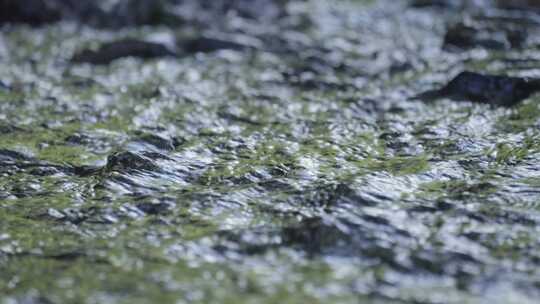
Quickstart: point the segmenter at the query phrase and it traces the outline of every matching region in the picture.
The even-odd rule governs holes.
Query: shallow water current
[[[404,1],[309,1],[289,2],[287,18],[257,21],[230,14],[219,26],[205,28],[154,26],[101,29],[66,21],[39,27],[8,25],[0,30],[0,303],[532,303],[540,297],[540,96],[534,95],[511,108],[442,99],[425,103],[409,98],[445,83],[463,70],[526,77],[540,77],[540,41],[534,41],[540,31],[540,15],[489,8],[412,7]],[[180,40],[200,32],[244,42],[257,47],[152,59],[122,58],[105,65],[69,62],[73,54],[84,48],[127,37],[160,41]],[[530,34],[520,48],[493,49],[477,47],[457,52],[441,47],[448,24],[463,19],[525,27]]]

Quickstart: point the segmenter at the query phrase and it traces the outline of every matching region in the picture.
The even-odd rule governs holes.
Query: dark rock
[[[83,177],[90,176],[97,173],[101,172],[101,167],[93,166],[75,166],[70,170],[74,173],[73,174]]]
[[[170,210],[174,205],[170,203],[164,202],[143,202],[145,203],[141,203],[137,204],[137,208],[141,211],[147,214],[152,215],[156,215],[165,214],[169,212]]]
[[[216,51],[225,49],[230,50],[235,50],[240,51],[248,49],[249,47],[245,45],[231,41],[214,38],[206,37],[200,37],[194,39],[188,40],[180,43],[180,47],[184,52],[188,54],[201,53],[208,53]]]
[[[173,144],[174,148],[177,148],[181,146],[186,143],[187,140],[185,138],[181,137],[177,136],[179,137],[174,137],[171,139]]]
[[[510,43],[511,48],[513,48],[517,49],[525,47],[529,34],[526,30],[510,30],[506,32],[507,41]]]
[[[85,145],[90,143],[91,141],[90,137],[86,135],[76,133],[65,138],[65,142],[68,144],[73,145]]]
[[[302,221],[301,225],[297,226],[284,228],[281,233],[283,243],[290,246],[302,249],[311,255],[318,255],[324,252],[329,251],[335,254],[334,250],[342,244],[351,244],[354,238],[347,230],[352,228],[361,229],[361,227],[355,226],[347,226],[347,229],[340,228],[339,226],[324,222],[321,218],[314,218],[312,219],[307,219]],[[359,250],[353,246],[350,247],[351,254]]]
[[[159,168],[154,164],[152,160],[144,156],[134,153],[126,151],[112,154],[107,159],[107,163],[105,169],[108,171],[119,171],[142,170],[156,171]]]
[[[427,91],[413,98],[428,101],[443,98],[447,98],[458,101],[463,100],[489,104],[497,106],[512,106],[525,99],[540,90],[540,80],[536,79],[503,76],[487,75],[465,71],[458,75],[445,86],[438,90]]]
[[[100,64],[108,64],[114,60],[126,57],[136,57],[146,59],[170,56],[176,56],[175,52],[162,44],[132,39],[127,39],[103,44],[98,50],[84,50],[81,52],[74,55],[71,62],[80,63],[87,63],[99,65]]]

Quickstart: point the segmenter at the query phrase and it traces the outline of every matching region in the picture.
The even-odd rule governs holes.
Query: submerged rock
[[[187,54],[202,53],[207,53],[214,52],[220,50],[235,50],[240,51],[245,50],[249,48],[249,46],[228,40],[206,37],[200,37],[192,39],[179,43],[180,48]]]
[[[103,44],[98,50],[94,50],[86,49],[74,55],[71,61],[75,63],[87,63],[99,65],[100,64],[108,64],[114,60],[126,57],[136,57],[146,59],[156,58],[170,56],[176,56],[176,53],[163,44],[132,39],[126,39],[118,41]]]
[[[525,99],[540,90],[540,80],[536,79],[491,75],[487,75],[466,71],[460,73],[445,86],[442,89],[427,91],[413,98],[427,101],[442,98],[448,98],[454,100],[466,100],[498,106],[512,106]]]
[[[146,214],[153,215],[167,214],[174,206],[174,204],[170,202],[166,201],[162,201],[154,200],[156,201],[148,202],[137,203],[136,208]]]

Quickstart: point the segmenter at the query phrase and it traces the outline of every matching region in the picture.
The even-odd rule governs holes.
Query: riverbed
[[[412,5],[405,1],[308,1],[290,1],[260,18],[232,11],[216,20],[203,14],[184,16],[188,23],[106,27],[69,20],[35,26],[26,24],[4,25],[0,31],[0,303],[533,303],[540,295],[540,97],[534,94],[510,107],[446,98],[424,101],[413,97],[443,86],[462,71],[519,77],[540,77],[540,41],[535,41],[540,28],[540,13],[505,8],[464,6]],[[156,56],[122,56],[101,62],[73,59],[87,48],[98,53],[102,44],[127,40],[153,41],[172,50]],[[462,22],[479,32],[466,45],[454,45],[448,37],[449,28]],[[201,37],[218,41],[213,48],[180,46]]]

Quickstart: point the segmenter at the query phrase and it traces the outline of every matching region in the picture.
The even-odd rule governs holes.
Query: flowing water
[[[257,20],[230,15],[203,33],[243,42],[256,47],[151,59],[121,58],[103,66],[70,62],[71,55],[85,48],[128,37],[158,41],[182,40],[202,32],[201,28],[158,25],[116,29],[97,28],[68,21],[37,27],[23,25],[3,26],[0,33],[0,303],[535,303],[540,295],[540,96],[533,96],[510,108],[442,99],[430,102],[411,100],[410,96],[441,86],[462,70],[526,77],[540,77],[540,45],[533,35],[540,31],[540,14],[481,8],[412,7],[404,1],[308,1],[288,2],[286,18]],[[464,19],[524,28],[531,33],[521,48],[493,49],[478,47],[451,52],[441,46],[449,24]]]

